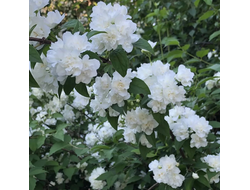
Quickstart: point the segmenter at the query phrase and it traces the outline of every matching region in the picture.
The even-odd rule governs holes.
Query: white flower
[[[192,175],[192,176],[194,179],[198,179],[199,178],[198,174],[193,172]]]
[[[89,55],[84,55],[81,59],[80,54],[90,48],[90,44],[86,35],[86,33],[80,36],[79,32],[72,34],[69,32],[65,32],[62,37],[62,41],[59,37],[57,42],[53,43],[47,53],[47,59],[52,74],[56,76],[58,81],[60,81],[63,85],[68,76],[76,77],[76,81],[77,84],[81,82],[87,84],[90,82],[93,77],[97,75],[97,70],[100,66],[100,62],[95,59],[89,59]]]
[[[59,184],[62,184],[64,180],[63,176],[62,178],[63,173],[59,172],[58,172],[55,178],[56,178],[56,182]]]
[[[85,107],[89,102],[89,100],[90,98],[83,96],[80,94],[74,89],[73,93],[74,91],[75,100],[74,98],[72,106],[78,109],[84,109]]]
[[[214,86],[215,84],[214,80],[209,80],[205,82],[205,86],[209,89],[207,90],[211,90]]]
[[[183,65],[179,65],[178,70],[178,72],[175,78],[184,86],[191,86],[191,82],[193,81],[194,72],[193,74],[190,69],[187,68]]]
[[[94,132],[92,132],[88,133],[85,137],[85,142],[87,146],[91,146],[90,147],[95,145],[98,140],[99,140]]]
[[[207,163],[210,167],[213,167],[209,169],[211,172],[219,172],[220,170],[220,154],[216,155],[207,155],[207,156],[202,158],[203,161]]]
[[[133,33],[137,30],[136,24],[129,20],[131,17],[127,13],[127,8],[118,4],[111,5],[110,2],[107,6],[104,2],[98,2],[96,6],[93,7],[93,11],[90,16],[92,19],[90,26],[91,30],[104,31],[107,33],[101,33],[92,37],[91,36],[92,44],[91,50],[100,54],[107,50],[109,51],[118,47],[118,45],[122,45],[123,49],[128,52],[128,53],[132,51],[133,47],[132,43],[136,42],[139,38],[139,35]]]
[[[64,110],[61,112],[65,120],[69,121],[73,121],[75,117],[75,115],[73,111],[73,108],[71,106],[67,105],[65,105]]]
[[[175,159],[174,155],[170,155],[169,158],[166,154],[166,156],[159,159],[159,161],[155,160],[150,163],[149,166],[150,170],[148,171],[153,171],[154,176],[153,177],[156,182],[161,183],[167,184],[171,186],[172,188],[176,188],[181,186],[184,180],[185,179],[183,175],[180,174],[180,171],[178,167],[177,168],[178,164]]]
[[[53,28],[57,25],[63,20],[65,16],[64,13],[62,16],[58,10],[54,10],[56,11],[49,11],[46,18],[45,19],[46,24],[52,29]]]
[[[191,148],[195,147],[198,148],[202,147],[206,147],[208,143],[206,139],[207,138],[202,138],[200,137],[196,134],[192,134],[191,137],[190,146]]]
[[[143,146],[147,146],[147,148],[151,148],[152,146],[149,142],[144,134],[142,134],[139,140],[140,142]]]
[[[94,180],[102,174],[106,172],[105,171],[104,168],[100,167],[99,167],[95,169],[94,169],[90,175],[88,179],[91,184],[91,187],[96,190],[100,190],[103,189],[103,188],[106,184],[106,182],[101,180]]]

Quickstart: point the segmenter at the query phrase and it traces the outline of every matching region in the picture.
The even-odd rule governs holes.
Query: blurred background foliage
[[[124,5],[128,8],[128,14],[132,16],[132,21],[136,23],[138,28],[137,33],[146,40],[150,40],[157,43],[154,49],[156,54],[150,57],[151,61],[160,60],[164,63],[170,63],[172,69],[177,68],[181,63],[188,67],[195,73],[194,84],[188,91],[189,102],[185,105],[190,107],[210,121],[220,121],[220,91],[218,88],[206,89],[205,82],[212,78],[214,74],[220,71],[220,4],[220,0],[160,0],[156,1],[152,0],[121,0],[117,1],[113,0],[104,0],[105,3],[117,3]],[[89,24],[91,20],[90,16],[92,9],[99,1],[97,0],[51,0],[48,6],[43,9],[42,13],[53,10],[57,10],[65,14],[65,18],[61,24],[56,27],[54,34],[61,33],[67,30],[75,30],[76,20],[80,22],[79,30],[82,33],[89,31]],[[142,56],[143,52],[135,48],[129,55],[132,69],[136,69],[142,63],[148,63],[150,59],[146,56]],[[52,33],[48,39],[56,41],[55,35]],[[105,68],[107,70],[113,68]]]

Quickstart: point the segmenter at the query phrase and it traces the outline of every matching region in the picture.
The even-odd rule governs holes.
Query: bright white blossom
[[[91,37],[92,42],[92,46],[91,50],[98,53],[98,54],[102,54],[105,50],[109,51],[118,47],[118,45],[122,45],[122,48],[128,53],[132,51],[133,47],[132,43],[133,43],[140,39],[138,34],[134,34],[137,28],[135,23],[130,20],[131,16],[127,15],[127,8],[118,4],[111,5],[111,2],[107,5],[102,1],[97,3],[97,5],[93,7],[93,11],[90,16],[92,19],[90,25],[90,29],[104,32],[106,33],[101,33]]]
[[[147,104],[148,107],[152,108],[153,112],[155,113],[159,112],[160,113],[165,113],[167,105],[171,103],[175,105],[185,100],[185,94],[186,92],[183,86],[179,85],[177,85],[177,80],[176,82],[175,78],[179,78],[179,75],[174,73],[173,71],[169,69],[170,64],[164,64],[160,61],[159,60],[152,63],[143,63],[137,70],[137,77],[144,81],[147,85],[149,88],[151,93],[148,97],[152,99]],[[188,72],[190,71],[184,69],[184,74],[185,72],[186,77],[180,79],[182,80],[184,85],[188,85],[191,80],[190,76],[193,74]]]
[[[103,117],[106,116],[105,108],[106,109],[110,107],[114,104],[118,104],[119,108],[120,107],[124,106],[124,100],[126,100],[130,98],[130,94],[128,92],[129,86],[136,74],[130,69],[128,69],[125,77],[122,77],[116,70],[113,74],[113,78],[112,78],[106,73],[101,77],[96,77],[95,82],[93,86],[95,97],[95,99],[91,100],[90,106],[93,110],[94,112],[98,112],[99,115]],[[118,116],[118,112],[114,112],[114,110],[109,110],[112,115],[114,115],[113,114]]]
[[[207,139],[206,139],[209,133],[212,128],[204,117],[200,117],[196,115],[194,111],[187,107],[179,106],[175,106],[175,107],[169,110],[169,116],[165,116],[164,118],[168,123],[170,128],[175,136],[177,141],[181,141],[187,139],[191,136],[190,147],[194,147],[198,148],[207,146]]]
[[[58,38],[57,42],[53,43],[47,53],[47,59],[52,74],[57,77],[57,80],[64,84],[68,76],[76,77],[75,81],[77,84],[81,82],[87,84],[91,81],[91,79],[97,75],[97,70],[100,66],[100,62],[95,59],[90,59],[88,55],[85,55],[82,57],[79,55],[83,52],[89,50],[90,46],[86,33],[82,35],[78,32],[72,34],[69,32],[65,32],[62,37],[62,39]]]
[[[175,157],[172,153],[170,156],[166,156],[159,159],[159,161],[157,160],[152,161],[149,165],[150,170],[148,171],[153,171],[154,176],[153,177],[156,182],[161,183],[167,184],[171,186],[172,188],[176,188],[181,186],[184,180],[185,179],[183,175],[180,174],[180,171],[178,167],[176,166],[180,165],[176,162]]]
[[[104,168],[100,167],[96,168],[95,168],[90,175],[88,179],[91,184],[91,187],[95,190],[99,190],[103,189],[103,188],[106,184],[106,182],[101,180],[94,180],[102,174],[106,172],[105,171]]]
[[[178,70],[178,72],[175,78],[184,86],[191,86],[191,82],[193,81],[194,72],[193,74],[190,69],[187,68],[183,65],[179,65]]]

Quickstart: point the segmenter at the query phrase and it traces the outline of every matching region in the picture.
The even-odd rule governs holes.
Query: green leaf
[[[29,61],[32,62],[36,62],[43,63],[40,57],[40,55],[36,49],[31,45],[29,43]]]
[[[72,32],[72,34],[73,34],[79,31],[79,27],[81,23],[77,20],[77,21]],[[79,23],[80,23],[80,24],[79,25]]]
[[[74,88],[76,84],[75,83],[75,77],[68,76],[64,85],[63,88],[66,95],[69,95],[70,93]]]
[[[29,148],[34,152],[37,148],[37,139],[35,139],[31,138],[30,140],[29,138]]]
[[[151,53],[152,54],[154,54],[154,51],[150,44],[145,39],[141,38],[137,41],[138,42],[133,43],[133,46],[140,49],[144,49]]]
[[[61,123],[56,126],[56,130],[60,130],[64,129],[69,125],[66,123]]]
[[[190,64],[194,63],[201,62],[200,59],[194,58],[193,58],[189,60],[184,63],[184,65]]]
[[[55,134],[53,136],[58,139],[62,141],[64,141],[64,132],[61,128],[61,130],[57,130]]]
[[[214,121],[209,121],[209,125],[210,125],[214,128],[220,128],[220,122]]]
[[[69,178],[70,181],[72,177],[75,172],[76,168],[72,167],[68,168],[67,168],[63,170],[64,174]]]
[[[219,72],[220,70],[220,64],[215,64],[209,67],[208,68]]]
[[[44,168],[38,167],[32,167],[29,171],[29,175],[31,176],[43,173],[44,173],[48,172],[42,169]]]
[[[214,12],[215,11],[211,10],[206,12],[201,16],[200,16],[197,22],[199,22],[203,20],[205,20],[212,16],[214,13]]]
[[[139,143],[140,156],[141,155],[145,160],[147,155],[150,151],[152,150],[150,149],[145,146],[141,145],[141,143]]]
[[[172,51],[171,51],[167,54],[166,58],[167,56],[167,62],[171,62],[170,61],[176,58],[181,58],[183,53],[183,51],[179,50],[174,50]]]
[[[209,181],[205,178],[203,173],[205,172],[199,173],[198,171],[199,178],[197,180],[201,183],[209,188],[211,188]]]
[[[175,45],[179,45],[179,41],[174,37],[164,37],[162,40],[162,44],[166,45],[164,46]]]
[[[117,130],[118,122],[118,116],[116,117],[112,117],[108,115],[110,114],[107,114],[107,117],[109,122],[114,129]]]
[[[210,41],[219,35],[220,35],[220,31],[217,31],[215,32],[209,36],[209,41]]]
[[[29,176],[29,190],[34,190],[36,185],[36,180],[37,179],[33,178],[33,176]]]
[[[196,8],[197,7],[198,7],[200,0],[195,0],[194,4]]]
[[[87,38],[90,39],[91,37],[101,33],[107,33],[104,31],[97,31],[93,30],[87,33]]]
[[[191,148],[190,145],[190,141],[188,140],[184,142],[183,147],[189,158],[192,159],[195,154],[196,150],[195,148]]]
[[[96,59],[100,61],[98,62],[102,62],[102,61],[99,56],[95,53],[90,51],[86,51],[82,53],[81,54],[83,58],[84,55],[88,55],[90,59]]]
[[[130,84],[130,88],[129,86],[128,92],[132,93],[136,95],[137,94],[142,94],[146,95],[150,94],[150,91],[148,87],[144,81],[140,79],[135,77],[136,78],[133,78],[131,83]]]
[[[37,25],[36,23],[35,25],[30,28],[29,32],[29,36],[30,36],[32,32]]]
[[[58,151],[64,148],[69,147],[71,146],[67,143],[63,142],[58,142],[54,144],[53,144],[51,148],[50,147],[49,155],[51,155],[57,151]]]
[[[207,49],[202,48],[202,49],[196,52],[196,56],[200,57],[201,58],[208,54],[208,52],[211,50]]]
[[[75,88],[77,92],[83,96],[88,97],[89,97],[89,95],[85,84],[83,83],[78,83],[80,84],[76,84]]]
[[[117,49],[112,51],[110,54],[110,59],[115,70],[123,77],[125,77],[127,73],[127,70],[129,65],[129,61],[126,53],[121,47],[122,46],[118,46],[118,48]]]
[[[77,19],[74,19],[70,20],[63,24],[61,28],[63,29],[64,28],[70,29],[71,28],[75,28],[75,27],[79,21]]]
[[[184,187],[183,185],[184,189],[185,190],[192,190],[193,189],[192,186],[193,188],[194,179],[192,178],[186,178],[184,182]]]
[[[127,184],[137,181],[143,178],[139,176],[134,176],[130,178],[129,177]]]
[[[219,88],[215,90],[211,93],[211,95],[220,94],[220,88]]]
[[[44,143],[46,138],[45,136],[39,136],[37,139],[37,149],[41,147]]]
[[[40,87],[34,78],[30,71],[29,72],[29,86],[31,87],[40,88]]]
[[[185,51],[189,49],[190,45],[191,44],[187,44],[181,47],[181,49]]]
[[[81,145],[75,146],[78,148],[73,147],[73,150],[77,155],[78,156],[82,155],[90,150],[88,149],[90,148],[86,148],[83,144],[79,144]]]
[[[212,5],[212,1],[214,0],[204,0],[204,2],[208,5]]]

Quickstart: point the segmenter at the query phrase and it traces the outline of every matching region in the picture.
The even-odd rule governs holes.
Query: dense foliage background
[[[94,99],[93,90],[90,88],[94,81],[89,85],[75,84],[69,77],[64,85],[59,85],[59,90],[57,94],[47,93],[41,90],[34,78],[30,75],[30,153],[29,159],[30,167],[30,189],[94,189],[89,179],[90,174],[98,167],[104,167],[106,172],[98,178],[105,185],[103,189],[174,189],[168,185],[155,182],[148,167],[149,163],[166,155],[174,154],[179,164],[180,171],[185,177],[183,184],[179,189],[220,189],[220,183],[209,182],[219,173],[211,170],[210,166],[199,159],[211,154],[219,154],[220,108],[220,90],[218,77],[214,77],[220,70],[220,2],[211,0],[152,1],[148,0],[122,0],[117,2],[128,7],[128,13],[132,18],[131,20],[137,24],[137,32],[143,39],[157,42],[153,54],[142,50],[141,45],[134,45],[134,50],[126,55],[129,61],[129,68],[136,70],[144,63],[159,60],[165,63],[169,63],[172,70],[176,72],[179,65],[183,64],[194,73],[193,83],[190,87],[186,87],[187,99],[182,105],[190,108],[195,111],[197,115],[206,119],[213,128],[207,139],[209,143],[207,147],[195,148],[190,148],[190,140],[177,141],[169,129],[165,132],[157,128],[158,136],[147,136],[147,140],[152,144],[152,148],[143,146],[139,143],[126,143],[123,139],[123,131],[120,127],[125,125],[124,118],[112,117],[107,113],[107,117],[101,117],[90,108],[89,104],[83,105],[87,98]],[[62,36],[65,31],[70,31],[74,33],[78,31],[82,34],[86,32],[90,33],[91,11],[98,1],[84,0],[65,1],[67,0],[55,1],[51,0],[48,6],[42,9],[41,14],[46,15],[48,11],[57,10],[61,13],[65,13],[65,17],[61,23],[51,30],[47,40],[51,42],[57,42],[56,36]],[[126,112],[140,107],[149,109],[145,104],[150,100],[146,98],[149,93],[143,83],[134,80],[130,89],[131,96],[122,108],[116,105],[111,107],[120,113]],[[101,66],[98,70],[98,76],[108,73],[111,77],[116,70],[116,65],[108,64],[112,57],[109,53],[105,53],[100,56],[89,54],[101,61]],[[162,114],[153,114],[154,118],[160,125],[169,127]],[[51,44],[46,44],[36,52],[46,54]],[[88,134],[95,135],[96,141],[89,145],[86,139]],[[192,178],[192,173],[198,173],[199,179]],[[107,4],[114,3],[118,1],[103,1]],[[33,68],[37,61],[30,61]],[[97,134],[103,127],[102,134]],[[135,139],[139,140],[140,136],[138,134]],[[142,88],[142,93],[137,90]],[[168,107],[168,112],[172,107]]]

